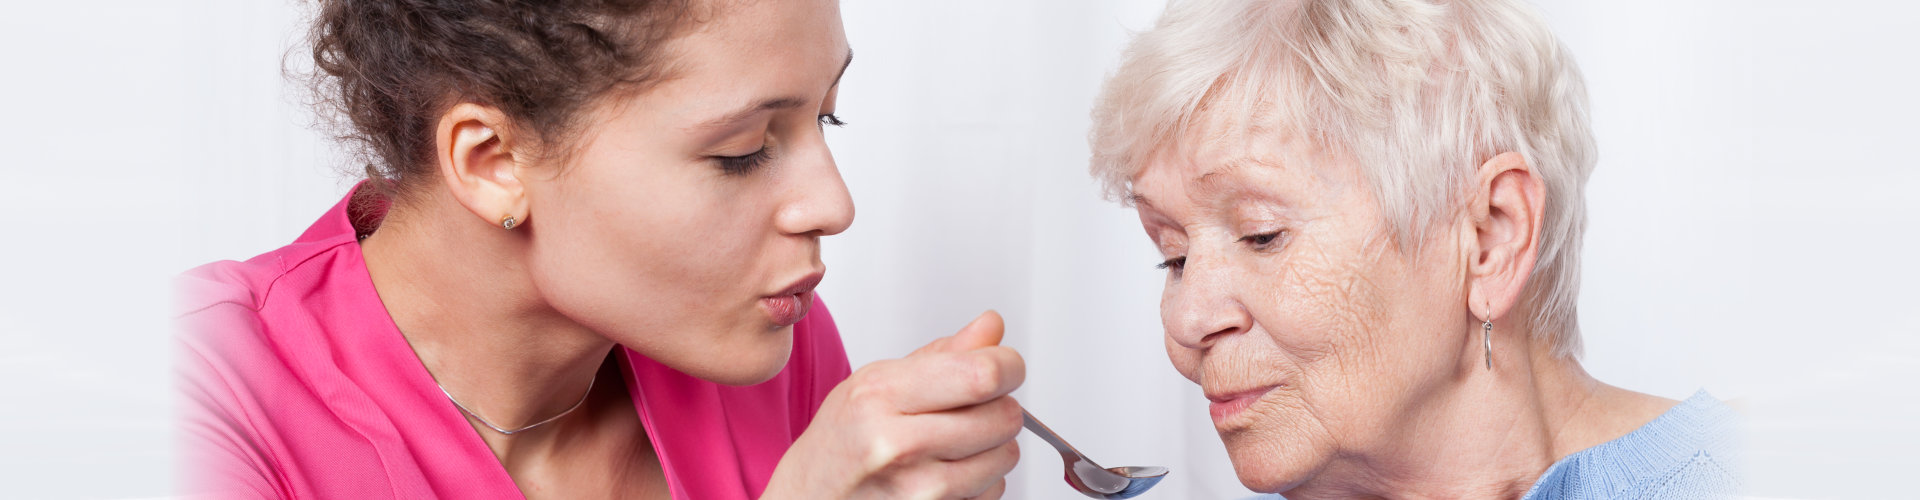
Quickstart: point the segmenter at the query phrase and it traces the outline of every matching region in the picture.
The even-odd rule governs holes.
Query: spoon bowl
[[[1169,469],[1157,466],[1135,466],[1104,468],[1087,458],[1030,414],[1023,410],[1025,428],[1041,438],[1058,451],[1066,465],[1065,480],[1075,490],[1090,498],[1109,499],[1126,499],[1138,496],[1154,486],[1168,474]]]

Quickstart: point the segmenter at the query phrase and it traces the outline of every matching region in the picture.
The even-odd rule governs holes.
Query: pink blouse
[[[291,244],[243,262],[222,261],[197,268],[181,276],[178,357],[185,481],[190,489],[222,497],[356,499],[400,498],[513,499],[524,498],[475,430],[441,391],[389,317],[370,279],[352,222],[379,220],[383,207],[355,201],[351,193]],[[659,457],[674,499],[747,499],[759,496],[784,452],[805,429],[827,393],[851,371],[834,323],[824,305],[816,303],[807,317],[793,328],[794,344],[789,364],[771,380],[752,386],[728,386],[691,377],[623,347],[618,350],[637,411]]]

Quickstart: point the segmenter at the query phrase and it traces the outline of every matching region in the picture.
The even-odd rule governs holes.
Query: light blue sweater
[[[1730,498],[1737,494],[1740,481],[1737,467],[1736,415],[1730,408],[1702,390],[1640,428],[1624,436],[1572,454],[1551,465],[1525,496],[1523,500],[1676,499]],[[1283,500],[1280,495],[1265,495],[1248,500]]]
[[[1737,494],[1740,481],[1737,466],[1736,415],[1730,408],[1702,390],[1632,433],[1570,455],[1549,467],[1524,498],[1528,500],[1663,499],[1727,498]]]

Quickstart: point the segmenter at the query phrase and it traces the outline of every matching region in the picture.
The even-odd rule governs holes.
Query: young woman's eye
[[[827,113],[818,116],[818,123],[824,126],[842,127],[848,124],[833,113]]]
[[[720,168],[724,174],[731,176],[742,176],[750,174],[772,159],[769,147],[762,146],[759,150],[744,156],[718,156],[714,157],[719,163]]]

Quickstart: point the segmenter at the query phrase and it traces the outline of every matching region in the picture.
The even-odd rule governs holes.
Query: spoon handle
[[[1070,460],[1084,461],[1091,465],[1098,466],[1088,459],[1046,426],[1033,417],[1030,413],[1023,409],[1024,427],[1056,449],[1062,456]]]

